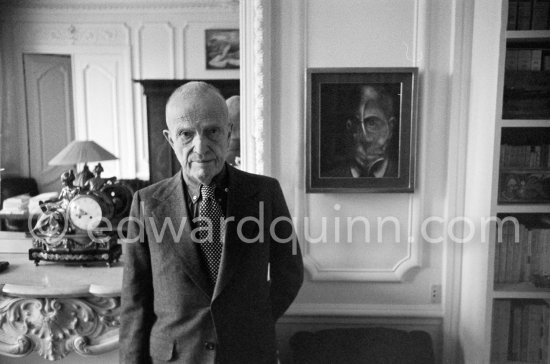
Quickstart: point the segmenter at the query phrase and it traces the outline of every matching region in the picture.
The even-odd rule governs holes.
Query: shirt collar
[[[199,200],[200,196],[200,188],[201,184],[197,184],[192,182],[193,181],[186,182],[184,177],[183,180],[186,186],[187,192],[191,202],[195,203]],[[227,168],[225,163],[220,173],[213,177],[210,185],[214,184],[218,188],[226,188],[228,179],[227,174]],[[183,175],[183,170],[182,173]]]

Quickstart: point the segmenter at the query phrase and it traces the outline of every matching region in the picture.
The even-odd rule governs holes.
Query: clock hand
[[[83,216],[88,215],[88,213],[80,208],[78,208],[77,212],[75,214],[77,218],[81,218]]]

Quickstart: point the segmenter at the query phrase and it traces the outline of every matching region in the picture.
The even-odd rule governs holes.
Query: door
[[[61,187],[60,180],[61,173],[71,167],[67,166],[49,166],[48,162],[74,139],[72,82],[71,75],[71,56],[60,55],[24,54],[25,90],[29,141],[30,175],[37,181],[39,192],[59,191]]]

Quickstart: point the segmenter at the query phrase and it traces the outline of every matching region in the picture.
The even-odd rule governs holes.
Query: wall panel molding
[[[399,317],[403,316],[414,317],[443,317],[443,312],[440,305],[427,305],[378,304],[350,304],[328,303],[295,303],[289,308],[285,315],[288,316],[327,316],[374,316]]]
[[[102,162],[106,175],[124,176],[121,172],[121,159],[124,165],[133,164],[134,156],[126,159],[127,154],[126,149],[132,146],[121,140],[121,136],[125,135],[124,130],[121,130],[121,120],[125,112],[126,104],[122,102],[120,91],[124,89],[121,79],[121,65],[122,57],[110,55],[98,56],[81,54],[74,58],[75,84],[75,124],[75,133],[76,139],[85,140],[95,140],[103,147],[119,158],[119,160]]]
[[[175,62],[176,46],[175,42],[176,34],[176,29],[169,21],[164,22],[147,22],[140,25],[137,31],[137,37],[139,44],[139,54],[140,76],[143,79],[150,79],[161,78],[171,79],[176,77]],[[166,63],[161,67],[160,63]],[[165,42],[163,45],[160,40]],[[147,37],[149,32],[150,38]],[[164,55],[163,50],[166,52]]]
[[[320,244],[310,244],[302,237],[303,242],[302,247],[305,267],[310,274],[313,281],[362,281],[385,282],[398,282],[403,281],[405,275],[409,270],[419,267],[421,263],[421,258],[420,254],[421,248],[419,229],[415,229],[414,217],[417,213],[416,209],[414,195],[408,196],[408,210],[407,231],[405,235],[406,241],[401,243],[406,245],[405,249],[399,251],[400,255],[392,256],[393,260],[385,266],[376,268],[372,267],[357,268],[356,266],[350,266],[348,260],[345,255],[337,255],[336,251],[330,266],[324,264],[320,259],[316,258],[314,250]],[[332,246],[341,246],[347,243],[339,243]],[[356,241],[351,244],[363,244]],[[379,244],[371,241],[370,245]],[[337,261],[340,265],[333,263]],[[346,254],[339,250],[339,253]]]
[[[174,45],[176,53],[174,58],[175,64],[176,79],[185,79],[186,76],[185,51],[188,41],[187,36],[187,32],[189,25],[187,21],[178,25],[175,31]]]
[[[50,84],[47,82],[52,82],[52,80],[62,80],[66,88],[65,91],[71,90],[70,75],[66,69],[60,66],[56,66],[47,70],[36,79],[36,89],[38,90],[38,94],[46,93],[50,90]],[[47,152],[44,141],[49,139],[47,137],[48,127],[47,129],[48,110],[44,108],[44,104],[38,104],[38,122],[39,128],[38,133],[40,142],[39,145],[40,154],[42,157],[39,163],[39,168],[43,170],[47,169],[49,160],[47,157]],[[60,135],[64,133],[67,139],[71,138],[72,130],[66,125],[67,129],[59,131]],[[71,120],[71,115],[67,109],[66,119]],[[68,100],[72,95],[65,93],[65,100]],[[61,76],[58,78],[53,74],[57,73]]]
[[[271,146],[268,136],[271,129],[270,111],[271,93],[270,77],[271,73],[269,60],[270,56],[270,27],[271,5],[269,0],[241,0],[240,21],[241,67],[240,71],[241,87],[241,128],[243,132],[241,136],[243,149],[242,151],[243,169],[250,172],[261,174],[270,174]]]
[[[98,46],[117,46],[129,44],[129,31],[127,27],[122,24],[94,23],[64,23],[60,22],[56,23],[30,22],[16,22],[17,34],[20,34],[20,44],[31,45],[35,44],[44,45],[66,45],[85,46],[89,45]]]

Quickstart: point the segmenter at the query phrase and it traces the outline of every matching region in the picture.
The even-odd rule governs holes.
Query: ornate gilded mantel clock
[[[113,177],[107,179],[101,178],[102,166],[98,163],[94,170],[94,176],[84,181],[80,181],[80,186],[74,186],[75,175],[71,169],[61,175],[62,189],[57,199],[39,203],[42,213],[32,231],[33,248],[29,249],[29,259],[34,261],[37,266],[41,260],[71,263],[104,262],[109,266],[114,262],[118,261],[122,251],[117,241],[117,226],[122,219],[128,215],[132,199],[133,191],[131,187]]]

